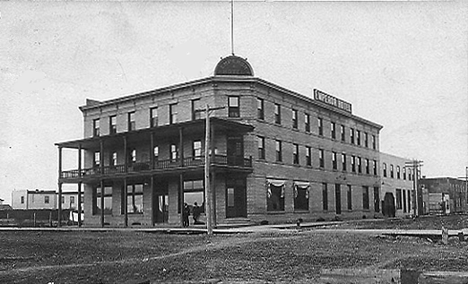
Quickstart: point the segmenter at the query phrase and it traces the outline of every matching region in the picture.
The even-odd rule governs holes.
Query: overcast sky
[[[307,96],[316,88],[352,103],[354,114],[384,126],[380,136],[381,151],[395,155],[425,161],[421,174],[431,177],[445,176],[464,177],[468,159],[468,4],[461,2],[234,2],[235,54],[248,59],[256,76]],[[83,138],[82,114],[77,107],[85,104],[86,98],[105,100],[213,75],[214,68],[221,57],[231,53],[230,30],[230,2],[53,2],[10,2],[0,1],[0,198],[9,203],[13,189],[57,189],[58,151],[54,143]],[[65,163],[64,170],[75,168],[76,151],[64,151]]]

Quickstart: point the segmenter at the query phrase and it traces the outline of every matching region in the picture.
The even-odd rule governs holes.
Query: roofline
[[[328,110],[338,114],[346,116],[357,120],[365,124],[378,128],[379,130],[383,128],[383,126],[363,118],[320,102],[301,94],[285,88],[258,77],[241,75],[237,76],[233,75],[216,75],[173,85],[126,96],[108,100],[98,103],[96,101],[91,105],[83,105],[78,108],[83,112],[92,109],[99,108],[119,103],[143,98],[154,95],[173,91],[178,89],[191,87],[212,82],[247,82],[258,83],[265,86],[290,95],[296,98],[300,99],[320,108]]]

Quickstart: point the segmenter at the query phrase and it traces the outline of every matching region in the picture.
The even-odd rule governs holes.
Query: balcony
[[[60,175],[60,179],[67,179],[92,178],[104,176],[109,177],[129,174],[166,172],[174,170],[203,169],[205,162],[204,156],[200,156],[198,157],[187,157],[182,160],[178,159],[158,160],[154,161],[153,167],[151,167],[151,162],[147,161],[133,163],[126,166],[122,165],[109,166],[81,169],[81,176],[80,171],[76,169],[72,170],[62,171]],[[246,170],[251,171],[252,169],[252,157],[247,158],[235,156],[217,155],[212,156],[211,165],[216,168],[220,168]]]

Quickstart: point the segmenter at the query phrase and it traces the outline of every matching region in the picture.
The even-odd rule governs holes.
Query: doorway
[[[168,223],[168,211],[169,203],[168,194],[167,183],[162,182],[158,181],[155,181],[153,199],[153,219],[155,224]]]
[[[336,214],[340,214],[342,213],[341,208],[341,185],[339,184],[335,184],[335,204]]]
[[[228,179],[226,182],[226,218],[247,217],[246,194],[246,182],[245,177],[243,178]]]

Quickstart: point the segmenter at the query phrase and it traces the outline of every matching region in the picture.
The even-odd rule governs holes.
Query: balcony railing
[[[160,170],[176,168],[192,167],[201,166],[205,164],[204,156],[197,157],[188,157],[184,158],[181,164],[180,158],[165,160],[155,160],[152,168],[151,166],[151,162],[138,162],[127,165],[127,171],[125,171],[125,165],[106,166],[102,169],[99,167],[95,167],[81,170],[81,177],[98,176],[103,172],[104,175],[109,175],[130,172],[128,173],[141,172],[155,170]],[[252,168],[252,157],[247,158],[234,156],[214,155],[211,162],[212,165],[218,165],[239,167],[246,168]],[[69,170],[67,171],[62,171],[60,178],[80,178],[80,170]]]

